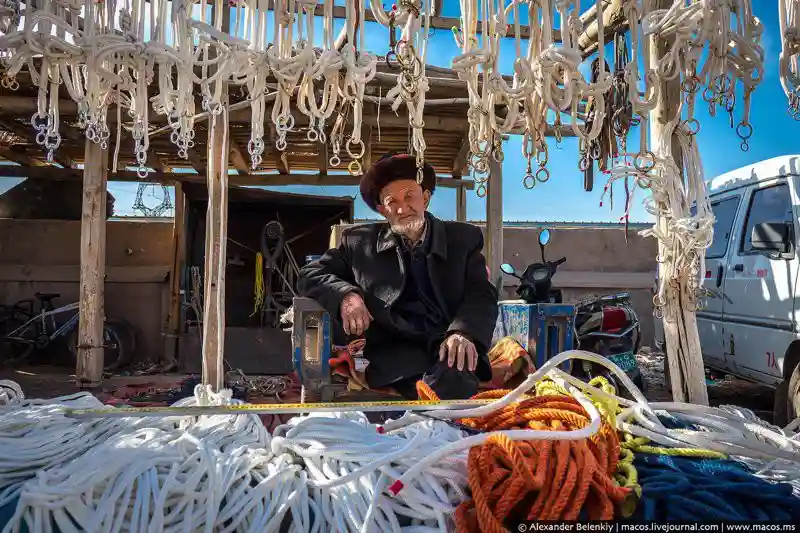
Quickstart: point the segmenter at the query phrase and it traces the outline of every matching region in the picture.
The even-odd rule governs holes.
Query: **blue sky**
[[[776,5],[771,2],[755,1],[754,6],[755,15],[761,19],[765,29],[762,43],[766,51],[765,78],[752,97],[751,123],[754,129],[749,152],[741,152],[739,139],[730,127],[728,113],[720,112],[714,117],[709,116],[704,102],[698,101],[696,115],[702,127],[697,137],[706,179],[767,158],[797,152],[792,141],[800,131],[800,125],[787,114],[787,101],[780,84],[778,74],[780,39]],[[559,147],[553,139],[549,139],[549,161],[551,180],[528,191],[522,185],[526,162],[521,155],[521,138],[514,135],[505,145],[503,199],[505,220],[590,221],[617,222],[623,214],[624,194],[621,182],[614,186],[614,208],[612,212],[608,199],[600,206],[604,183],[603,175],[595,172],[595,187],[593,192],[584,192],[582,174],[578,169],[577,139],[566,137]],[[450,31],[438,30],[429,38],[428,64],[450,68],[452,58],[459,52]],[[356,197],[356,218],[375,217],[358,198],[356,187],[297,187],[269,187],[288,192]],[[431,209],[436,215],[446,219],[455,219],[455,190],[441,189],[434,194]],[[117,198],[116,206],[121,215],[131,215],[137,184],[111,183],[110,190]],[[377,54],[385,53],[388,43],[387,30],[375,23],[368,23],[366,46]],[[471,190],[468,194],[468,219],[485,220],[485,202]],[[642,205],[644,191],[638,190],[630,213],[631,221],[645,222],[652,220]],[[508,38],[503,51],[502,69],[510,73],[514,50],[514,41]],[[459,17],[459,3],[455,0],[445,0],[442,16]],[[158,204],[161,188],[146,194],[147,204]],[[19,180],[0,178],[0,192]],[[630,134],[630,146],[634,151],[638,146],[636,130]],[[321,39],[322,25],[318,16],[315,30]],[[739,106],[735,118],[738,123],[742,111]],[[337,21],[337,32],[344,22]],[[583,0],[584,11],[590,2]],[[337,0],[336,5],[344,5],[343,1]]]

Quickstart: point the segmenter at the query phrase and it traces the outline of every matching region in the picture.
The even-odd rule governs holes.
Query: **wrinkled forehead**
[[[391,198],[402,198],[406,196],[410,193],[421,193],[422,189],[421,185],[417,183],[415,179],[399,179],[391,182],[384,186],[380,193],[381,202]]]

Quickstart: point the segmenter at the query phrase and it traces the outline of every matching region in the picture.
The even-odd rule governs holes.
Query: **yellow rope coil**
[[[250,316],[251,317],[255,315],[262,307],[264,303],[265,291],[265,286],[263,276],[263,256],[261,252],[256,253],[255,268],[254,295],[254,309]]]
[[[669,448],[649,445],[650,440],[644,437],[635,437],[630,434],[625,434],[625,441],[621,443],[622,447],[637,453],[646,453],[670,456],[676,456],[713,459],[726,459],[728,456],[722,453],[706,449],[688,448]]]

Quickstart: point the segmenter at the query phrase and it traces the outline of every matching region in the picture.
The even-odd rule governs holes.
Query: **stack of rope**
[[[576,520],[639,517],[658,520],[699,519],[800,520],[800,501],[792,495],[792,484],[771,482],[800,471],[799,445],[782,430],[758,422],[751,414],[732,408],[718,409],[680,404],[649,404],[620,369],[597,355],[575,351],[552,358],[514,390],[479,394],[478,398],[495,400],[479,408],[442,410],[421,414],[408,413],[377,427],[360,412],[293,417],[270,434],[256,415],[235,415],[73,419],[65,416],[64,407],[104,409],[98,400],[86,394],[47,400],[26,400],[17,384],[0,382],[0,507],[14,505],[13,516],[2,532],[89,531],[299,531],[386,532],[413,531],[503,532],[529,520]],[[605,366],[636,400],[622,399],[603,377],[584,383],[558,369],[567,359],[583,359]],[[177,402],[178,406],[240,403],[227,392],[215,394],[199,385],[193,397]],[[421,383],[418,392],[422,398],[435,398],[431,390]]]

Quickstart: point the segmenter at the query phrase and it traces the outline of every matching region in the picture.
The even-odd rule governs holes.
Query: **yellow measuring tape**
[[[473,408],[497,401],[492,399],[481,399],[479,400],[436,400],[349,402],[320,403],[250,404],[211,406],[168,406],[160,407],[89,409],[65,409],[65,416],[72,418],[142,417],[230,415],[249,414],[293,414],[315,412],[336,412],[355,411],[370,412],[395,411],[430,411]]]

